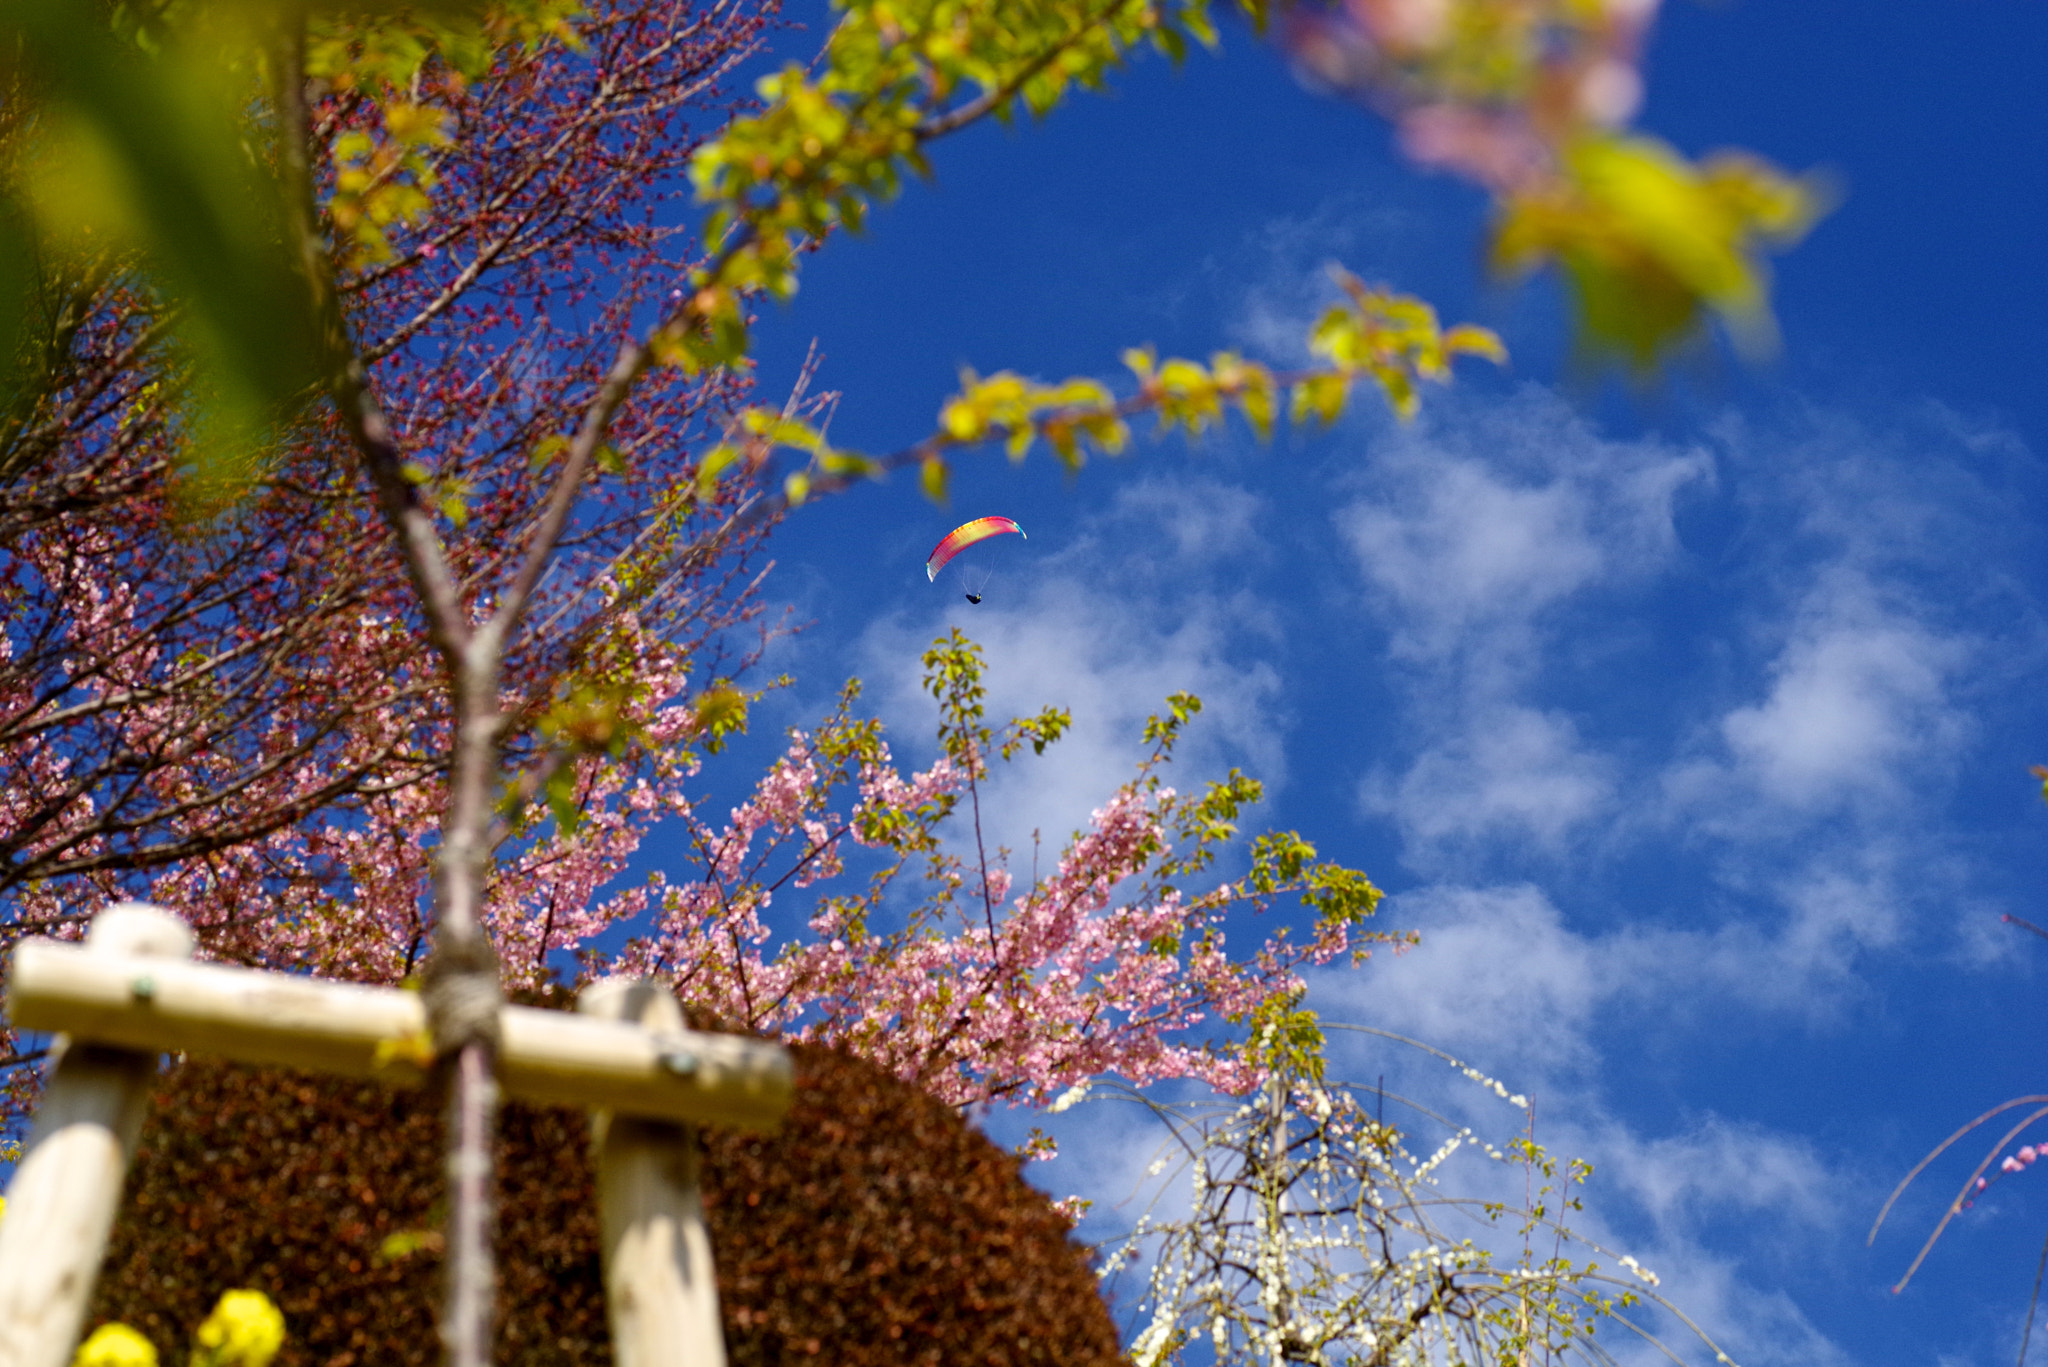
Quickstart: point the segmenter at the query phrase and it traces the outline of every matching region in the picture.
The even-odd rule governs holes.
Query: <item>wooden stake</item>
[[[725,1367],[725,1355],[710,1245],[698,1190],[699,1151],[693,1129],[685,1124],[600,1111],[592,1115],[606,1293],[615,1359],[619,1367]],[[657,982],[614,978],[590,986],[579,997],[579,1010],[597,1017],[635,1024],[662,1036],[680,1036],[684,1022],[672,992]]]
[[[75,1351],[157,1069],[160,1046],[122,1048],[60,1039],[50,1076],[21,1160],[8,1187],[5,1217],[0,1219],[0,1367],[66,1367]],[[189,958],[195,945],[191,930],[179,919],[153,907],[122,903],[95,917],[83,947],[70,950],[80,957],[118,958],[144,966]]]

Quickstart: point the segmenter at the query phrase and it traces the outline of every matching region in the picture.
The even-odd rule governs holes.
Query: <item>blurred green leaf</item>
[[[694,730],[699,741],[709,753],[720,753],[728,737],[746,732],[748,719],[749,695],[721,678],[698,695],[692,702],[695,718]]]
[[[0,199],[0,367],[0,463],[4,464],[9,444],[36,401],[39,380],[45,369],[38,340],[31,332],[32,298],[36,283],[33,236],[15,204]]]
[[[948,502],[951,467],[942,457],[932,455],[920,462],[920,484],[925,496],[932,502],[943,506]]]
[[[1723,153],[1693,164],[1662,142],[1639,136],[1585,136],[1568,148],[1560,181],[1506,200],[1494,233],[1490,256],[1497,272],[1517,276],[1555,263],[1570,286],[1586,345],[1595,353],[1616,353],[1640,370],[1650,370],[1667,350],[1698,333],[1709,314],[1719,317],[1739,349],[1753,356],[1769,355],[1776,342],[1763,252],[1795,243],[1830,206],[1832,195],[1820,179],[1792,177],[1747,154]]]
[[[235,24],[231,12],[215,10],[154,53],[116,37],[97,8],[56,0],[11,0],[0,26],[21,56],[20,84],[40,106],[36,137],[10,190],[27,213],[45,252],[85,256],[110,250],[135,254],[177,315],[180,339],[201,365],[193,475],[199,487],[238,483],[262,428],[300,401],[322,375],[321,348],[307,289],[286,247],[278,188],[248,149],[245,117],[254,88],[260,31]]]

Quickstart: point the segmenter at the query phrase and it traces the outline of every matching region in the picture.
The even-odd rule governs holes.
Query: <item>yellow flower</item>
[[[266,1367],[282,1346],[284,1335],[284,1319],[274,1304],[260,1291],[244,1289],[225,1292],[206,1321],[197,1329],[191,1359],[192,1367]]]
[[[157,1367],[158,1355],[152,1344],[135,1330],[124,1324],[109,1323],[99,1326],[82,1344],[73,1361],[73,1367]]]

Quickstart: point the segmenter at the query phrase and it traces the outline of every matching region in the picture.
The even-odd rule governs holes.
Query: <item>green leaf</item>
[[[715,487],[721,474],[740,458],[741,453],[738,448],[722,442],[706,453],[700,462],[697,477],[697,485],[701,495],[708,496]]]
[[[1319,374],[1308,378],[1295,386],[1290,407],[1291,418],[1298,423],[1312,415],[1324,425],[1332,425],[1341,414],[1348,392],[1348,380],[1343,375]]]
[[[722,748],[728,736],[745,733],[748,722],[749,696],[722,679],[699,694],[692,704],[695,716],[694,733],[707,751],[716,755]]]
[[[1719,154],[1694,165],[1664,143],[1643,137],[1602,134],[1578,139],[1565,149],[1563,177],[1506,200],[1496,225],[1489,254],[1496,271],[1516,276],[1552,263],[1560,267],[1571,289],[1583,342],[1593,354],[1612,353],[1645,370],[1670,347],[1697,333],[1709,311],[1719,316],[1738,345],[1753,354],[1768,350],[1774,336],[1761,251],[1795,242],[1827,209],[1830,196],[1810,178],[1796,179],[1744,154]]]
[[[819,467],[828,474],[863,478],[879,477],[883,468],[875,461],[856,452],[840,450],[823,450],[819,457]]]
[[[570,444],[568,436],[557,434],[545,437],[537,443],[529,459],[530,468],[537,471],[552,463]]]
[[[1375,912],[1382,894],[1364,873],[1338,864],[1323,864],[1315,867],[1310,873],[1308,890],[1303,894],[1303,902],[1315,909],[1324,923],[1356,924]]]
[[[922,489],[926,497],[936,504],[945,505],[948,501],[950,466],[943,458],[935,455],[926,457],[920,464],[920,480]]]
[[[380,1244],[374,1259],[380,1263],[388,1263],[402,1260],[421,1250],[439,1251],[442,1245],[442,1236],[438,1231],[425,1229],[397,1231],[385,1237]]]
[[[545,799],[561,835],[565,837],[573,836],[580,824],[582,816],[576,793],[577,777],[575,764],[565,762],[549,776],[544,789]]]

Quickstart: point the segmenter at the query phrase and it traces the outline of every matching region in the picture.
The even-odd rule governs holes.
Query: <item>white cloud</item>
[[[1509,400],[1442,403],[1421,424],[1374,438],[1334,522],[1355,554],[1363,614],[1386,629],[1401,720],[1392,746],[1362,763],[1361,811],[1394,824],[1408,868],[1457,885],[1540,868],[1581,878],[1661,847],[1685,850],[1701,878],[1683,935],[1738,995],[1773,1006],[1798,1003],[1805,974],[1812,1012],[1834,1014],[1860,955],[1895,943],[1918,915],[1962,891],[1959,869],[1917,885],[1896,871],[1943,857],[1926,828],[1978,727],[1970,709],[1977,678],[2025,645],[1988,649],[1972,596],[1989,591],[2012,623],[2039,616],[2008,590],[1982,590],[1966,527],[1984,495],[1953,463],[1818,416],[1775,435],[1735,423],[1719,431],[1720,459],[1657,441],[1604,441],[1554,396],[1527,390]],[[1698,510],[1699,547],[1682,543],[1680,509]]]
[[[1410,865],[1441,873],[1468,871],[1471,856],[1486,849],[1533,848],[1554,857],[1613,804],[1618,773],[1614,760],[1586,741],[1579,719],[1569,709],[1533,705],[1526,697],[1584,604],[1602,605],[1652,579],[1677,556],[1676,507],[1686,490],[1713,482],[1706,455],[1660,443],[1603,441],[1556,396],[1530,388],[1503,402],[1454,404],[1416,427],[1379,438],[1335,523],[1358,562],[1366,611],[1384,625],[1415,724],[1411,754],[1377,764],[1360,789],[1366,811],[1396,821]]]
[[[1661,1294],[1695,1323],[1707,1328],[1723,1352],[1746,1367],[1848,1367],[1854,1359],[1819,1328],[1791,1293],[1748,1277],[1739,1260],[1716,1255],[1700,1245],[1690,1243],[1653,1248],[1644,1259],[1662,1278]],[[1627,1362],[1668,1365],[1669,1359],[1649,1346],[1617,1335],[1613,1348],[1628,1342]],[[1689,1346],[1676,1325],[1653,1311],[1643,1317],[1672,1342]]]
[[[1258,529],[1264,502],[1250,491],[1211,480],[1192,479],[1154,479],[1120,487],[1110,505],[1054,568],[1072,573],[1085,573],[1090,563],[1112,566],[1119,577],[1133,574],[1149,579],[1225,573],[1233,580],[1241,580],[1270,557],[1270,548]]]
[[[1600,574],[1603,556],[1585,526],[1589,510],[1581,490],[1559,481],[1524,488],[1506,482],[1475,460],[1448,460],[1422,476],[1425,457],[1416,461],[1416,478],[1399,503],[1360,502],[1339,519],[1370,585],[1398,621],[1396,647],[1404,654],[1438,654],[1475,626],[1531,616],[1547,604],[1584,586]]]
[[[1562,849],[1569,835],[1608,804],[1614,784],[1612,762],[1582,747],[1576,725],[1568,715],[1509,704],[1475,706],[1460,719],[1464,725],[1421,754],[1398,779],[1380,771],[1369,776],[1360,788],[1365,810],[1395,819],[1410,850],[1432,858],[1449,845],[1469,846],[1483,839],[1523,839],[1553,853]]]
[[[1731,1214],[1752,1217],[1764,1213],[1776,1224],[1815,1230],[1834,1228],[1844,1217],[1837,1178],[1804,1138],[1773,1133],[1760,1126],[1708,1116],[1683,1133],[1648,1138],[1613,1125],[1596,1142],[1607,1158],[1599,1167],[1601,1189],[1617,1191],[1668,1231],[1692,1230],[1708,1219]]]
[[[1606,930],[1575,930],[1549,892],[1527,883],[1489,886],[1434,884],[1391,897],[1378,917],[1389,926],[1419,930],[1422,944],[1401,954],[1376,956],[1362,971],[1334,970],[1312,976],[1312,1000],[1326,1017],[1390,1028],[1457,1052],[1486,1053],[1497,1066],[1561,1077],[1597,1062],[1605,1050],[1595,1028],[1608,1039],[1714,1026],[1737,1014],[1810,1022],[1836,1021],[1864,992],[1855,970],[1866,954],[1895,943],[1914,903],[1909,881],[1881,860],[1859,865],[1819,857],[1735,903],[1756,909],[1735,917],[1716,907],[1678,908],[1690,918],[1682,924],[1626,923]]]
[[[1557,907],[1539,889],[1526,885],[1495,888],[1437,887],[1396,897],[1379,915],[1390,924],[1423,928],[1422,945],[1398,955],[1377,955],[1362,971],[1330,970],[1311,976],[1311,1004],[1331,1020],[1367,1022],[1430,1042],[1453,1052],[1486,1050],[1492,1067],[1531,1067],[1547,1072],[1589,1060],[1588,1021],[1605,992],[1592,945],[1565,927]]]
[[[1722,776],[1740,784],[1744,801],[1756,795],[1779,807],[1810,811],[1897,801],[1917,768],[1953,757],[1969,728],[1949,693],[1971,652],[1965,638],[1932,627],[1908,609],[1885,604],[1866,574],[1836,567],[1819,576],[1767,671],[1768,684],[1762,698],[1732,708],[1717,727],[1730,761]],[[1695,768],[1677,775],[1681,790],[1709,776]]]
[[[1429,660],[1451,653],[1521,647],[1547,608],[1589,589],[1633,582],[1664,564],[1675,550],[1674,506],[1683,489],[1712,478],[1706,455],[1653,442],[1615,442],[1601,439],[1555,395],[1531,387],[1499,404],[1465,404],[1374,443],[1360,496],[1336,516],[1337,525],[1359,561],[1371,608],[1388,623],[1396,656]]]

